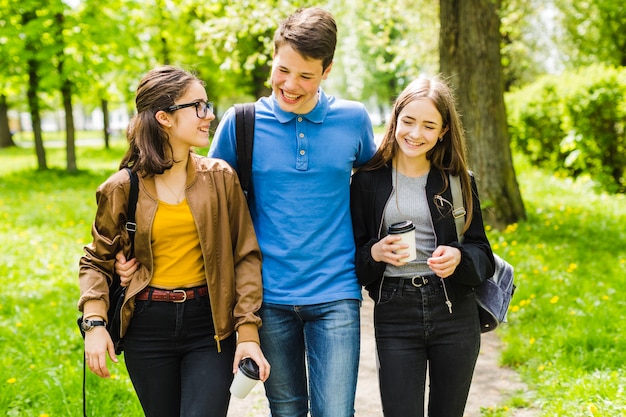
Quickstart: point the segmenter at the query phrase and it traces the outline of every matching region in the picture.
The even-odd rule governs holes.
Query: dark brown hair
[[[395,138],[398,120],[400,114],[407,104],[418,99],[428,98],[432,101],[442,118],[442,129],[447,129],[441,140],[425,155],[432,166],[444,173],[443,178],[446,189],[448,185],[448,175],[459,176],[462,185],[464,205],[467,212],[465,226],[465,230],[469,226],[473,213],[473,199],[467,160],[466,142],[464,130],[460,116],[456,108],[456,99],[452,90],[442,76],[421,77],[413,81],[405,88],[394,102],[391,118],[386,127],[382,142],[372,159],[360,169],[367,170],[374,170],[387,165],[392,161],[399,148]]]
[[[172,152],[168,134],[155,117],[157,112],[175,104],[176,100],[185,94],[192,83],[197,82],[204,85],[196,76],[182,69],[171,66],[160,66],[148,72],[140,81],[136,91],[135,101],[137,114],[132,118],[127,129],[127,136],[129,147],[120,164],[120,168],[130,167],[136,172],[141,172],[145,175],[151,175],[160,174],[173,166]]]
[[[299,9],[282,22],[275,33],[274,40],[274,44],[275,54],[283,44],[289,44],[293,49],[306,58],[321,59],[324,72],[332,62],[334,57],[337,39],[337,27],[333,16],[328,12],[320,8],[312,7],[308,8]]]

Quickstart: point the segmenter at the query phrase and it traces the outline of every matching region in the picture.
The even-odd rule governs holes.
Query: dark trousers
[[[226,417],[230,395],[229,388],[233,378],[232,365],[234,359],[235,341],[234,335],[221,342],[221,354],[217,351],[208,296],[205,296],[179,303],[150,301],[137,301],[134,315],[125,338],[125,363],[146,417]]]
[[[447,282],[446,287],[452,306],[452,314],[447,307],[440,279],[433,275],[428,277],[428,283],[424,285],[422,280],[417,280],[419,287],[412,285],[411,280],[385,279],[380,294],[380,301],[375,305],[374,320],[379,366],[379,380],[384,417],[423,417],[426,385],[428,371],[429,385],[428,417],[463,417],[472,377],[480,346],[480,329],[475,296],[472,288]]]

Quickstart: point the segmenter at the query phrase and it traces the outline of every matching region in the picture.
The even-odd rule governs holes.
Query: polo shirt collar
[[[276,98],[274,93],[272,93],[272,110],[275,116],[280,123],[286,123],[298,116],[304,117],[304,118],[313,123],[322,123],[328,113],[329,101],[328,97],[320,87],[318,91],[319,96],[318,101],[313,110],[306,114],[301,115],[291,112],[286,112],[281,109]]]

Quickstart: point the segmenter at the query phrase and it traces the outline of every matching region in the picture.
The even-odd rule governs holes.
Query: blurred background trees
[[[103,146],[110,146],[112,111],[132,114],[134,89],[141,75],[158,64],[173,64],[193,70],[207,83],[208,96],[215,102],[218,117],[234,102],[248,101],[269,93],[267,81],[271,65],[273,32],[280,21],[298,7],[316,5],[330,10],[338,20],[339,40],[333,71],[323,88],[338,96],[365,102],[376,125],[385,123],[392,100],[409,81],[421,74],[445,73],[455,85],[468,133],[472,166],[481,182],[481,193],[495,223],[508,224],[524,217],[524,209],[515,178],[511,152],[522,152],[534,162],[571,176],[592,175],[601,188],[613,192],[625,192],[624,155],[626,115],[624,69],[626,62],[626,5],[609,0],[369,0],[292,1],[288,0],[209,0],[202,2],[187,0],[45,0],[0,0],[0,148],[15,146],[15,133],[30,131],[39,169],[46,170],[44,115],[53,114],[65,136],[68,172],[79,169],[74,153],[78,112],[100,128]]]

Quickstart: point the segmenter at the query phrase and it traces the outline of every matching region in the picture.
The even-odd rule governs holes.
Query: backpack
[[[514,268],[507,262],[494,253],[495,267],[495,271],[493,276],[489,277],[481,284],[475,288],[480,321],[481,333],[485,333],[494,330],[501,323],[507,322],[506,316],[513,295],[516,288],[513,281],[514,277]],[[454,211],[453,211],[458,240],[460,242],[464,241],[462,232],[465,220],[465,210],[462,204],[462,196],[460,184],[460,180],[458,176],[450,176],[450,187],[452,192]]]

